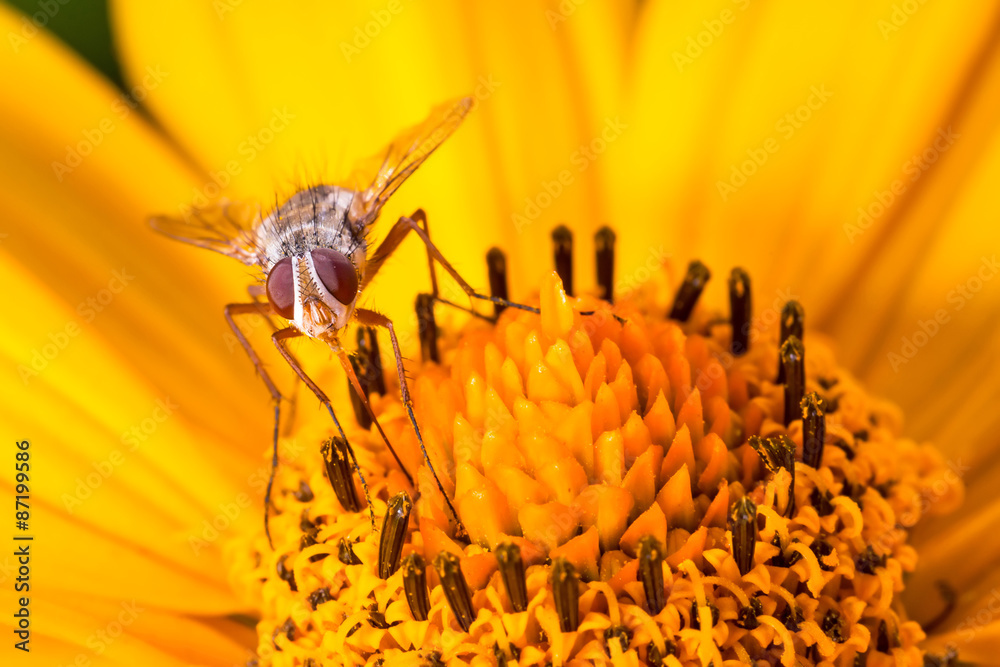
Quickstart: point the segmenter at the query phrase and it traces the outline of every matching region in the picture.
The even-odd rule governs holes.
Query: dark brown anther
[[[364,400],[353,390],[353,386],[348,379],[349,394],[356,420],[360,427],[366,430],[371,428],[372,420],[365,407]],[[367,360],[366,353],[359,351],[354,355],[348,357],[354,372],[363,388],[365,385],[365,379],[363,373]]]
[[[563,284],[563,288],[568,296],[573,294],[573,279],[572,260],[573,238],[571,230],[563,224],[553,230],[552,234],[555,268]]]
[[[350,463],[348,445],[346,440],[337,436],[332,436],[323,442],[321,450],[324,460],[328,478],[343,509],[348,512],[358,512],[361,507],[353,482],[353,469]]]
[[[473,607],[471,594],[466,580],[461,570],[459,557],[452,553],[443,550],[434,560],[434,567],[441,581],[444,594],[460,626],[467,633],[476,617]]]
[[[868,545],[855,559],[856,570],[863,573],[872,575],[876,574],[876,568],[885,566],[886,559],[884,555],[880,556],[876,553],[871,545]]]
[[[795,445],[785,434],[763,438],[756,436],[751,436],[748,441],[750,445],[757,453],[771,474],[777,473],[779,469],[783,468],[789,471],[791,478],[788,506],[784,509],[784,516],[790,516],[794,514],[795,500],[795,469],[794,465]]]
[[[755,629],[759,624],[757,617],[763,613],[763,608],[759,598],[754,596],[749,598],[749,605],[742,607],[738,613],[737,624],[744,629],[751,630]]]
[[[613,303],[614,260],[616,235],[610,227],[605,226],[598,230],[595,236],[596,264],[596,279],[601,291],[600,297],[609,303]]]
[[[608,627],[604,632],[604,639],[607,646],[607,654],[609,658],[614,655],[611,649],[612,642],[617,642],[622,653],[626,653],[629,649],[632,638],[632,633],[626,626],[617,626],[613,627]]]
[[[278,577],[286,582],[292,592],[297,592],[297,586],[294,575],[294,571],[286,565],[290,556],[285,556],[278,560],[276,567],[276,573]]]
[[[379,542],[379,577],[386,580],[398,569],[401,552],[407,536],[408,521],[412,507],[412,503],[406,492],[399,492],[388,500]]]
[[[566,558],[556,558],[551,564],[551,584],[555,606],[560,622],[560,627],[563,632],[573,632],[577,630],[579,623],[579,583],[578,576],[573,565]]]
[[[371,627],[384,630],[389,628],[391,625],[387,622],[383,613],[377,609],[377,605],[373,604],[371,608],[369,609],[368,622]]]
[[[418,329],[421,348],[421,355],[424,362],[431,361],[439,364],[440,359],[438,345],[438,333],[434,311],[434,297],[429,294],[418,294],[416,301],[416,314],[418,322]]]
[[[290,641],[295,641],[296,633],[296,626],[289,616],[283,624],[275,628],[271,635],[272,643],[276,650],[283,651],[284,649],[279,646],[276,640],[278,636],[283,635]]]
[[[508,298],[508,281],[506,263],[506,256],[500,248],[494,247],[488,251],[486,257],[491,296],[507,300]],[[495,303],[494,308],[495,315],[499,316],[506,307]]]
[[[314,612],[319,605],[320,605],[333,600],[333,598],[328,587],[323,587],[313,592],[307,597],[307,601]]]
[[[370,327],[359,327],[357,333],[357,341],[358,345],[355,354],[349,357],[351,365],[366,396],[370,396],[375,393],[384,395],[386,391],[385,381],[377,339],[374,329]],[[355,415],[358,422],[364,429],[370,428],[372,422],[363,400],[353,389],[348,389]]]
[[[305,481],[300,480],[299,489],[295,491],[293,495],[297,501],[305,503],[311,502],[314,498],[314,495],[311,489]]]
[[[742,576],[746,575],[754,566],[754,557],[758,534],[756,512],[756,505],[747,495],[735,501],[731,514],[732,545],[733,555]]]
[[[495,553],[501,577],[514,613],[526,611],[528,603],[526,585],[525,569],[519,546],[513,543],[503,543],[496,548]]]
[[[822,401],[816,392],[811,392],[803,398],[800,405],[803,423],[803,463],[817,470],[821,464],[826,435],[826,428],[825,415],[821,405]]]
[[[677,656],[677,651],[676,644],[671,640],[665,641],[665,653],[662,653],[655,642],[651,642],[647,645],[646,662],[650,667],[661,667],[664,663],[666,656],[670,655]]]
[[[665,607],[664,581],[662,568],[663,564],[663,553],[662,546],[654,536],[646,536],[639,539],[639,577],[642,582],[647,602],[647,606],[651,614],[655,616]]]
[[[387,392],[376,331],[373,327],[359,327],[357,333],[358,351],[365,350],[369,363],[365,371],[366,381],[363,385],[369,393],[377,393],[384,396]]]
[[[412,553],[402,560],[401,567],[403,574],[403,588],[411,612],[415,620],[424,621],[428,618],[430,604],[426,578],[425,564],[423,558],[418,553]]]
[[[840,614],[835,609],[829,609],[826,614],[821,626],[825,634],[832,640],[837,643],[843,643],[846,639],[844,635],[844,620]]]
[[[508,644],[508,649],[509,653],[502,650],[497,642],[494,642],[493,649],[493,655],[497,662],[497,667],[508,667],[512,663],[516,663],[520,657],[520,649],[515,645],[511,643]]]
[[[319,531],[319,527],[313,522],[309,516],[309,508],[305,508],[300,517],[300,522],[299,527],[302,532],[311,535],[315,538]]]
[[[750,325],[752,312],[751,289],[749,274],[741,268],[737,267],[732,270],[728,281],[731,315],[732,337],[730,351],[735,356],[741,356],[747,352],[749,344]]]
[[[707,266],[696,259],[690,263],[685,277],[675,296],[671,312],[669,318],[683,322],[687,321],[697,302],[705,286],[711,277],[711,273]]]
[[[804,615],[801,609],[797,607],[790,607],[786,606],[784,610],[778,615],[778,618],[790,632],[800,632],[800,623],[804,622]]]
[[[796,300],[786,302],[782,309],[780,319],[781,325],[780,329],[779,348],[787,341],[790,336],[796,336],[800,341],[804,340],[804,309]],[[780,384],[784,382],[784,368],[779,358],[778,371],[778,375],[776,383]]]
[[[353,549],[353,543],[349,541],[345,538],[341,538],[338,543],[338,559],[346,565],[357,565],[363,563],[356,555]]]
[[[815,554],[821,569],[825,571],[833,571],[835,568],[831,563],[829,558],[835,551],[834,547],[827,541],[821,537],[817,537],[809,546],[810,550]]]
[[[690,616],[691,618],[691,627],[695,629],[701,629],[701,622],[698,605],[696,600],[692,599],[691,604]],[[712,628],[719,623],[720,611],[715,605],[708,601],[707,606],[710,612]]]
[[[421,663],[420,667],[445,667],[445,664],[442,660],[442,654],[438,651],[432,651],[426,655],[424,662]]]
[[[805,387],[804,347],[800,339],[795,336],[790,336],[782,345],[780,349],[780,360],[785,371],[784,388],[784,423],[786,427],[794,420],[802,414],[801,402],[803,398]]]
[[[300,536],[299,546],[299,550],[302,551],[308,548],[317,544],[315,534],[305,533]]]
[[[890,653],[892,646],[890,634],[885,620],[881,620],[879,623],[876,635],[876,650],[883,653]]]

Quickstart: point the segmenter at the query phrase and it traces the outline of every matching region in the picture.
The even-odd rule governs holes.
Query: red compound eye
[[[358,279],[357,272],[354,266],[344,254],[327,248],[320,248],[312,251],[311,255],[316,272],[326,289],[342,304],[349,305],[354,301],[358,291]]]
[[[266,291],[269,302],[276,313],[282,317],[290,320],[294,319],[294,278],[291,257],[285,257],[274,265],[268,275],[266,283]]]

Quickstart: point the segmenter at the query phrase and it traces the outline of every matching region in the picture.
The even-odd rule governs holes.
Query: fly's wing
[[[373,220],[389,198],[416,169],[456,130],[472,107],[473,98],[465,97],[437,106],[425,121],[404,131],[392,141],[387,148],[355,170],[348,182],[359,193],[354,199],[350,213],[352,221],[368,222]]]
[[[256,265],[258,258],[258,249],[253,231],[255,225],[260,219],[259,208],[248,204],[222,200],[203,207],[186,209],[181,217],[161,216],[150,217],[149,223],[153,229],[173,239],[218,252],[236,259],[248,265]]]

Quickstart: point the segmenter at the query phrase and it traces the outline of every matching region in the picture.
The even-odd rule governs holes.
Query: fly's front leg
[[[389,333],[396,362],[402,400],[415,433],[424,461],[431,473],[441,493],[450,512],[456,521],[458,534],[462,535],[466,532],[451,500],[446,492],[424,445],[418,424],[414,414],[412,398],[409,391],[403,360],[393,323],[388,317],[374,311],[358,308],[355,312],[359,322],[368,326],[374,326],[386,328]]]
[[[368,262],[361,288],[365,288],[375,276],[384,263],[398,247],[410,231],[416,233],[426,246],[429,258],[441,265],[452,277],[469,297],[492,302],[497,305],[524,310],[538,314],[539,310],[533,307],[513,302],[501,297],[485,295],[477,292],[461,276],[434,245],[421,223],[426,226],[426,214],[419,208],[411,217],[401,217],[391,228]],[[431,261],[431,271],[433,295],[434,299],[472,313],[480,317],[485,316],[452,303],[440,297],[437,290],[437,283]]]
[[[272,333],[278,331],[281,327],[277,326],[272,318],[269,303],[266,299],[266,290],[264,286],[260,284],[252,284],[247,287],[247,292],[253,302],[259,304],[266,313],[264,317]],[[286,422],[284,433],[286,437],[290,435],[294,425],[297,411],[297,402],[298,388],[300,380],[297,374],[294,378],[294,385],[292,393],[287,399],[289,407],[286,417]]]
[[[402,217],[396,224],[405,225],[412,229],[424,243],[428,251],[428,255],[438,262],[452,277],[469,297],[482,300],[489,301],[496,305],[515,308],[535,313],[540,313],[537,308],[513,302],[501,297],[481,294],[471,287],[437,248],[431,240],[427,231],[422,227],[418,221],[422,221],[426,227],[426,215],[422,209],[418,209],[411,217]],[[434,295],[435,299],[447,303],[449,303],[440,298],[435,290]]]
[[[315,394],[317,398],[326,408],[347,448],[353,467],[359,478],[364,491],[373,532],[377,531],[371,500],[369,488],[359,465],[356,457],[334,412],[330,401],[326,395],[306,373],[294,356],[288,351],[286,343],[288,339],[304,335],[292,326],[274,332],[271,337],[277,349],[301,381]]]
[[[271,471],[265,493],[264,512],[264,523],[265,531],[269,544],[273,548],[273,542],[269,528],[269,511],[271,504],[271,495],[275,473],[278,463],[278,448],[281,393],[265,369],[260,359],[243,332],[235,322],[235,317],[254,314],[266,316],[271,313],[268,304],[255,303],[229,304],[225,306],[224,311],[225,318],[236,338],[245,351],[268,390],[274,403],[274,421]]]

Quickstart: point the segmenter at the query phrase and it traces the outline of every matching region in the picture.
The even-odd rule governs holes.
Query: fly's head
[[[336,250],[321,247],[312,249],[303,253],[285,257],[273,265],[268,273],[266,284],[267,297],[274,311],[280,316],[292,321],[298,329],[308,336],[334,342],[338,331],[347,325],[353,313],[359,290],[359,274],[363,269],[363,256],[349,256]]]

